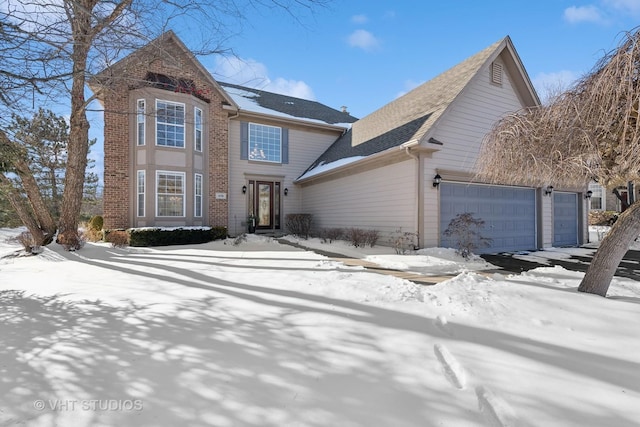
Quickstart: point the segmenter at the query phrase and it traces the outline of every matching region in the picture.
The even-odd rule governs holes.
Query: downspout
[[[423,189],[423,181],[422,177],[423,173],[423,168],[420,156],[415,154],[411,150],[412,147],[419,145],[418,140],[413,140],[401,145],[405,152],[408,156],[416,160],[417,164],[416,181],[414,199],[416,204],[415,209],[415,221],[414,226],[417,233],[418,239],[417,243],[418,247],[422,247],[423,237],[423,231],[422,222],[423,210],[422,205],[423,201],[423,197],[422,193]]]

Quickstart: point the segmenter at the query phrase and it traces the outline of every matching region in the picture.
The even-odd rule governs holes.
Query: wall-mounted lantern
[[[242,189],[242,193],[245,194],[246,194],[247,190],[247,186],[245,185],[243,185]]]
[[[554,187],[550,185],[546,187],[545,191],[545,195],[551,195],[553,193]]]
[[[284,195],[287,196],[289,191],[288,188],[285,188],[284,191]]]
[[[436,188],[439,186],[442,180],[442,177],[438,174],[436,174],[433,179],[433,187]]]

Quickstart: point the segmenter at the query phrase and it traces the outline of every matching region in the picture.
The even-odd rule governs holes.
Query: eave
[[[426,154],[429,156],[435,152],[440,151],[440,148],[425,147],[419,144],[417,140],[412,140],[402,144],[354,161],[308,177],[294,180],[294,184],[305,186],[331,180],[377,168],[410,159],[416,159],[419,154]]]
[[[342,133],[349,129],[346,126],[334,125],[311,120],[292,117],[286,117],[274,115],[266,113],[253,112],[248,110],[236,109],[231,106],[225,106],[222,108],[236,115],[232,118],[241,117],[249,120],[253,119],[261,122],[267,121],[282,124],[292,125],[291,124],[302,126],[306,128],[311,128],[325,130]]]

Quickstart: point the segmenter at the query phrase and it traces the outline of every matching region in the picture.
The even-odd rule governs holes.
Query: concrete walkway
[[[288,245],[320,254],[328,257],[331,259],[352,267],[359,266],[376,273],[394,276],[403,279],[408,280],[421,285],[433,285],[455,277],[455,275],[433,276],[402,271],[393,269],[385,268],[375,263],[357,258],[347,257],[342,254],[334,253],[307,247],[299,244],[282,239],[276,239],[279,243]]]
[[[418,284],[427,285],[433,285],[449,279],[456,276],[451,275],[443,276],[431,276],[381,267],[380,265],[367,261],[361,259],[344,257],[331,257],[332,260],[338,261],[348,266],[360,266],[377,273],[394,276],[403,279],[411,281]]]

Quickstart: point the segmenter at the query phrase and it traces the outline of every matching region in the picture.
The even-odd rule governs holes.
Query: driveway
[[[509,253],[502,253],[498,254],[487,254],[481,255],[482,258],[494,265],[500,267],[505,271],[515,273],[519,273],[539,267],[558,265],[568,270],[585,272],[592,260],[594,254],[588,255],[584,254],[578,255],[572,255],[568,258],[563,259],[545,258],[546,264],[535,262],[530,259],[533,257],[525,257],[529,259],[521,259],[522,257],[517,254]],[[627,278],[640,281],[640,251],[634,250],[629,250],[618,267],[615,275],[621,277]],[[583,249],[592,249],[586,247]]]

